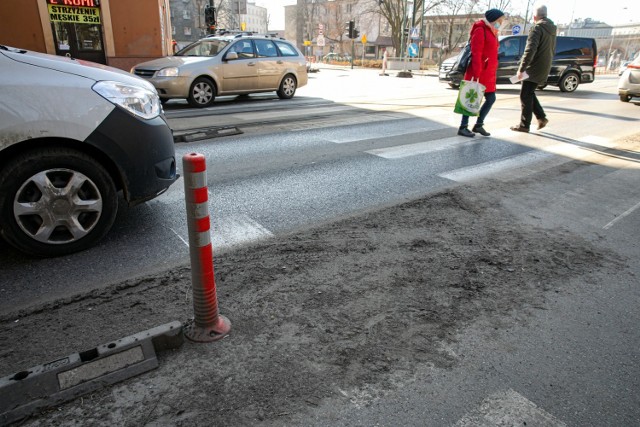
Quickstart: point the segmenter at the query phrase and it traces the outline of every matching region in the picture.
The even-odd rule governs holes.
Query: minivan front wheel
[[[94,244],[108,232],[114,222],[118,205],[117,192],[113,180],[102,165],[86,154],[66,148],[49,148],[29,151],[15,157],[0,175],[0,219],[3,237],[16,248],[28,254],[39,256],[60,256],[86,249]]]
[[[204,108],[210,106],[214,102],[216,94],[215,86],[211,80],[205,77],[198,77],[192,84],[189,91],[188,102],[191,106],[198,108]]]
[[[297,82],[294,76],[288,73],[283,79],[277,92],[278,97],[281,99],[289,99],[293,97],[296,91],[297,87]]]
[[[562,92],[572,92],[576,90],[580,82],[579,77],[576,73],[568,73],[562,77],[560,81],[559,87]]]

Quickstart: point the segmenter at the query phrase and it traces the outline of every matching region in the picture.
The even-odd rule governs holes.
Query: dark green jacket
[[[545,17],[538,20],[530,31],[524,53],[519,66],[519,72],[526,71],[529,76],[526,80],[534,82],[541,85],[546,83],[552,63],[555,52],[557,27],[551,20]]]

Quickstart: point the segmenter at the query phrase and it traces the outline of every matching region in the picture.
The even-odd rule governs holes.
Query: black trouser
[[[532,117],[535,113],[536,118],[540,120],[546,117],[545,113],[537,98],[535,91],[538,85],[537,83],[529,81],[523,81],[520,94],[522,114],[521,113],[520,127],[530,128]]]

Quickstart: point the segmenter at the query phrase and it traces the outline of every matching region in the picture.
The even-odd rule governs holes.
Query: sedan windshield
[[[223,50],[230,42],[223,40],[201,40],[191,44],[176,53],[176,56],[215,56]]]

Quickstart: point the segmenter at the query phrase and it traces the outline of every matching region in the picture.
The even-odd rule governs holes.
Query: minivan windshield
[[[217,40],[214,39],[210,40],[201,40],[193,43],[189,45],[177,52],[175,56],[215,56],[223,50],[229,43],[228,41],[224,40]]]

